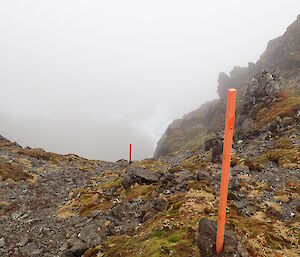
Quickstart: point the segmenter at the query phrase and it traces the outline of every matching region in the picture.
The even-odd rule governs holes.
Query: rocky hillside
[[[211,163],[211,152],[195,150],[165,157],[159,160],[150,159],[141,161],[135,161],[131,166],[125,159],[114,163],[87,160],[74,155],[59,155],[38,149],[23,148],[1,137],[0,144],[0,256],[98,256],[215,256],[214,246],[218,211],[218,194],[220,185],[221,163]],[[299,238],[300,215],[299,130],[290,120],[276,123],[274,132],[268,132],[237,143],[232,160],[231,179],[228,199],[227,228],[223,256],[299,256],[300,251]],[[274,140],[265,140],[270,137]]]
[[[218,197],[221,177],[222,129],[224,123],[225,101],[223,96],[218,100],[206,104],[170,125],[156,152],[156,158],[133,162],[130,166],[126,160],[111,162],[88,160],[75,155],[60,155],[39,149],[24,148],[0,136],[0,256],[9,256],[114,257],[143,256],[248,257],[298,257],[300,253],[300,96],[299,88],[300,78],[296,59],[286,53],[299,49],[299,18],[282,37],[269,44],[267,50],[255,67],[264,64],[264,68],[237,85],[238,89],[237,120],[231,165],[224,249],[221,255],[215,253],[216,223],[218,216]],[[227,85],[221,83],[220,86],[225,93]],[[282,54],[277,56],[277,50]]]
[[[237,103],[237,118],[235,126],[237,130],[236,137],[237,140],[239,132],[242,132],[241,137],[245,136],[246,128],[249,132],[262,129],[267,126],[278,117],[284,118],[296,116],[300,103],[300,90],[299,86],[300,74],[300,14],[294,23],[289,26],[284,35],[269,42],[266,50],[261,57],[256,63],[249,63],[248,67],[234,67],[229,76],[224,73],[219,73],[218,84],[218,92],[220,99],[204,104],[198,109],[186,115],[181,119],[175,120],[167,129],[157,146],[154,156],[155,158],[165,156],[172,153],[200,147],[206,140],[215,136],[224,125],[225,105],[227,89],[233,87],[238,88]],[[267,110],[269,115],[265,115]],[[245,117],[249,118],[245,122]],[[250,104],[251,101],[251,106],[245,106]]]

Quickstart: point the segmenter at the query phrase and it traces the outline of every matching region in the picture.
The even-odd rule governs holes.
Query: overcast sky
[[[76,153],[86,157],[107,160],[128,159],[129,142],[133,144],[133,155],[135,159],[151,157],[158,139],[171,121],[196,108],[206,101],[217,98],[216,90],[218,73],[222,71],[228,72],[236,65],[244,66],[250,61],[255,62],[265,49],[268,41],[284,33],[287,26],[295,20],[300,10],[299,0],[228,0],[224,1],[174,0],[109,0],[105,1],[81,0],[0,0],[0,134],[18,142],[23,146],[40,147],[46,150],[62,153]]]

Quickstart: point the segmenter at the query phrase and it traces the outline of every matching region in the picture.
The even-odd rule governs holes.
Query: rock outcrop
[[[259,60],[255,63],[249,63],[247,67],[242,68],[238,66],[234,67],[229,76],[223,72],[219,74],[218,83],[218,93],[220,98],[224,98],[226,94],[228,88],[233,87],[238,88],[244,85],[245,82],[251,79],[254,75],[258,73],[263,69],[273,70],[274,69],[279,69],[283,72],[288,73],[298,72],[300,65],[300,15],[298,15],[297,20],[287,28],[286,32],[281,36],[275,39],[271,40],[268,44],[265,52],[261,56]]]
[[[278,70],[271,71],[263,70],[262,72],[253,77],[247,86],[245,95],[242,100],[243,105],[239,111],[238,117],[239,135],[240,137],[244,137],[251,132],[255,132],[254,123],[255,118],[258,111],[269,104],[276,99],[279,93],[283,88],[282,79]]]
[[[237,101],[237,109],[236,130],[241,137],[245,136],[251,132],[255,134],[259,128],[275,120],[276,116],[284,117],[296,112],[299,110],[299,87],[298,83],[300,71],[300,29],[300,17],[298,16],[296,21],[288,27],[284,35],[269,42],[266,50],[255,64],[249,62],[248,67],[242,68],[237,66],[230,72],[230,76],[224,73],[220,73],[218,79],[218,92],[220,99],[204,104],[198,109],[186,115],[181,119],[177,119],[169,126],[159,142],[154,154],[155,158],[166,156],[177,151],[182,151],[200,146],[204,142],[215,136],[218,131],[224,127],[224,117],[225,113],[227,88],[234,87],[238,89]],[[282,109],[287,105],[287,111],[272,110],[272,114],[268,120],[262,118],[261,110],[275,105],[276,101],[281,101],[280,105]]]

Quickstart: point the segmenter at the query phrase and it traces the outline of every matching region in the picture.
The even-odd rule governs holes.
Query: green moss
[[[170,217],[175,217],[177,214],[178,210],[173,208],[170,208],[167,212],[167,216]]]
[[[173,243],[177,243],[180,239],[178,235],[173,235],[175,236],[171,236],[168,238],[168,242],[172,244]]]
[[[173,207],[173,209],[177,210],[186,202],[184,201],[179,201],[177,202],[172,205]]]
[[[114,188],[117,189],[121,187],[122,185],[122,179],[120,178],[115,178],[117,179],[113,179],[108,181],[101,185],[101,188],[106,191],[108,191]]]
[[[271,249],[275,250],[279,250],[283,248],[282,244],[280,244],[282,243],[274,240],[270,240],[270,242],[269,242],[271,246]]]
[[[165,232],[164,230],[156,230],[153,235],[154,237],[158,237],[159,238],[164,237],[162,236],[166,233]]]

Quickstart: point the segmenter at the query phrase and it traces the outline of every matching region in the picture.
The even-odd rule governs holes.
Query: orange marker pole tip
[[[233,134],[235,115],[236,93],[236,89],[230,88],[227,93],[227,101],[226,112],[225,125],[224,138],[223,155],[222,164],[221,181],[220,196],[219,203],[218,224],[217,228],[216,249],[217,253],[221,252],[223,248],[224,238],[225,225],[226,215],[226,209],[228,189],[229,177],[230,166],[232,145],[233,138]]]

